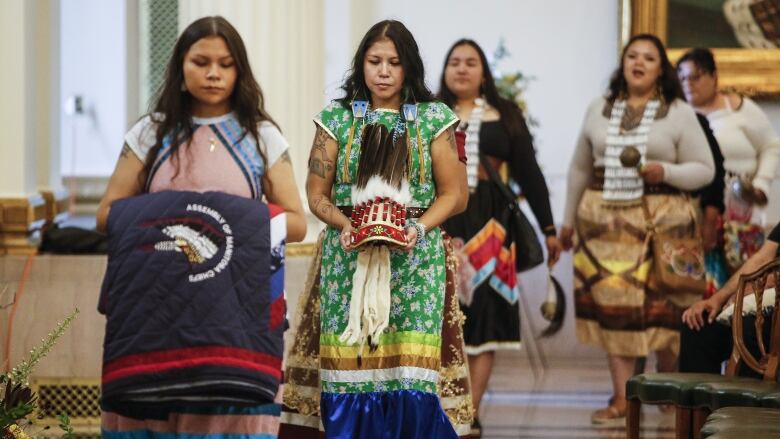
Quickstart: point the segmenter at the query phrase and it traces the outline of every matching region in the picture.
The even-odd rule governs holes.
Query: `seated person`
[[[681,343],[679,361],[679,372],[694,372],[720,374],[723,362],[729,358],[733,348],[732,330],[730,326],[730,318],[733,311],[733,302],[738,286],[740,275],[753,272],[777,257],[780,244],[780,223],[773,228],[760,250],[749,258],[738,271],[734,273],[724,286],[709,298],[695,303],[684,312],[682,317],[684,325],[681,332]],[[757,357],[759,352],[755,330],[755,314],[749,312],[749,308],[757,309],[754,298],[752,307],[747,306],[750,298],[745,299],[743,335],[747,348]],[[763,296],[764,305],[774,305],[774,288]],[[749,367],[742,367],[738,374],[745,376],[761,377]],[[769,339],[771,324],[765,324],[763,328],[765,340]]]

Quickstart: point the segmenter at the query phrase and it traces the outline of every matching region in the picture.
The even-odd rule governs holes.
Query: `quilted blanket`
[[[285,216],[280,208],[250,199],[217,192],[166,191],[119,200],[112,204],[108,222],[109,246],[107,268],[97,309],[106,316],[102,379],[102,405],[113,410],[189,405],[256,405],[273,401],[279,387],[285,325],[284,262]]]

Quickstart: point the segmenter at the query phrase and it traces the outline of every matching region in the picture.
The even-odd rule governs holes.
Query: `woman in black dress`
[[[448,52],[440,83],[439,98],[455,110],[461,121],[459,129],[466,132],[466,151],[470,196],[467,210],[447,221],[444,227],[462,251],[460,289],[466,302],[462,308],[466,316],[464,335],[469,362],[473,398],[476,415],[492,369],[495,349],[520,349],[520,328],[514,248],[505,237],[509,228],[508,201],[498,184],[504,184],[507,176],[515,180],[521,187],[545,236],[549,266],[558,260],[561,250],[551,212],[548,189],[535,157],[532,139],[522,113],[514,102],[499,96],[483,51],[473,40],[463,39],[456,42]],[[480,154],[484,157],[482,162],[494,168],[504,181],[496,181],[481,163]],[[473,434],[478,434],[479,426],[476,420]]]

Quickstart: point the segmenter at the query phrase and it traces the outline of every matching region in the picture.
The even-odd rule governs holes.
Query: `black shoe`
[[[474,420],[471,426],[470,437],[473,439],[478,439],[482,437],[482,428],[480,423],[478,419],[474,417]]]

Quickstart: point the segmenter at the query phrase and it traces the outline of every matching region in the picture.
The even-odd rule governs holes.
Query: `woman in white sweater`
[[[677,69],[685,97],[698,113],[706,116],[722,151],[726,173],[725,213],[723,219],[727,230],[748,229],[760,234],[764,222],[759,212],[754,212],[753,206],[762,206],[767,203],[769,190],[780,161],[780,137],[771,125],[766,115],[753,100],[734,93],[719,92],[717,69],[712,52],[707,49],[697,48],[687,52],[678,60]],[[735,241],[726,246],[726,259],[733,271],[752,253],[747,242],[742,243],[746,248],[739,251],[733,248]],[[761,243],[756,243],[754,250],[758,249]],[[750,223],[758,224],[752,227]]]
[[[674,370],[679,344],[679,328],[683,310],[699,296],[661,289],[651,269],[646,228],[645,204],[658,230],[678,238],[694,237],[695,215],[687,193],[705,186],[713,179],[714,165],[709,146],[692,108],[681,99],[682,93],[674,68],[669,61],[661,42],[654,35],[642,34],[632,38],[624,50],[621,64],[612,77],[608,94],[595,100],[589,107],[570,167],[568,182],[568,197],[560,237],[565,249],[575,248],[575,304],[578,340],[599,346],[607,351],[614,394],[608,407],[592,413],[592,422],[598,424],[623,423],[626,409],[625,384],[634,371],[636,359],[656,351],[660,371]],[[632,148],[640,154],[639,166],[625,166],[619,158],[624,151]],[[576,246],[573,240],[575,228],[577,233]]]

